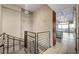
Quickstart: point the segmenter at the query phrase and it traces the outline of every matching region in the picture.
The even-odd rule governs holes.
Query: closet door
[[[18,37],[20,37],[20,12],[16,11],[12,9],[3,7],[2,10],[3,11],[2,14],[2,18],[3,22],[2,26],[3,28],[2,27],[3,32],[4,32],[11,35]]]

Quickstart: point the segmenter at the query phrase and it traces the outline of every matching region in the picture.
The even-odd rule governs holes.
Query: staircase
[[[49,31],[34,33],[36,32],[25,31],[24,38],[24,39],[12,36],[8,34],[4,33],[0,34],[0,54],[41,54],[47,50],[50,46],[50,32]]]
[[[2,33],[0,36],[0,54],[17,54],[22,53],[20,54],[25,53],[26,53],[24,50],[24,42],[22,38],[15,37],[7,34],[6,33]]]

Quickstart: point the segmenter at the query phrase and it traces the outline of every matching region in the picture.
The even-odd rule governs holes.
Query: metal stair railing
[[[36,33],[35,32],[25,31],[24,34],[24,43],[25,41],[24,45],[26,49],[27,48],[30,54],[37,54],[36,49]]]
[[[15,50],[16,46],[15,48],[16,44],[15,42],[18,41],[19,47],[20,50],[21,48],[21,43],[25,44],[24,43],[24,42],[22,38],[15,37],[7,34],[6,33],[2,33],[0,36],[1,37],[0,40],[3,40],[1,42],[3,43],[0,44],[0,48],[3,47],[2,51],[3,49],[2,53],[5,54],[5,51],[8,55],[10,51],[10,46],[14,48],[11,49],[13,49],[13,53],[15,53]],[[9,41],[12,40],[12,42]],[[11,43],[13,44],[10,44]]]
[[[22,38],[14,37],[14,36],[12,36],[5,33],[0,34],[0,40],[2,40],[0,44],[0,49],[2,47],[2,53],[5,54],[5,50],[7,50],[7,52],[6,53],[9,54],[10,53],[10,45],[12,48],[13,53],[15,53],[15,49],[16,47],[15,46],[16,46],[16,41],[18,41],[19,49],[21,49],[21,46],[23,42],[23,45],[25,49],[28,49],[29,48],[30,53],[37,54],[42,52],[39,52],[39,49],[44,50],[43,53],[46,50],[50,47],[50,32],[49,31],[44,31],[44,32],[37,32],[36,34],[35,32],[26,31],[24,32],[24,40]],[[49,34],[47,35],[48,36],[48,39],[47,39],[48,41],[45,42],[44,41],[41,41],[44,38],[40,39],[41,38],[40,35]],[[43,42],[45,44],[48,45],[48,47],[46,47],[44,45],[40,44],[40,42]],[[12,40],[12,42],[9,41]],[[12,45],[10,43],[12,43]],[[43,33],[45,33],[43,34]],[[28,44],[28,43],[30,43]],[[46,36],[45,36],[46,37]],[[30,47],[29,47],[30,46]],[[40,47],[41,47],[41,48]]]
[[[49,47],[50,49],[50,31],[44,31],[42,32],[37,32],[37,51],[38,53],[42,53],[45,52]],[[43,52],[40,51],[41,49],[42,51]]]
[[[30,52],[30,53],[35,52],[32,54],[38,54],[42,52],[39,52],[39,49],[44,50],[43,52],[45,52],[49,47],[50,49],[50,31],[39,32],[35,33],[36,32],[25,31],[24,34],[24,40],[25,44],[24,42],[26,48],[28,49],[29,48]],[[41,41],[40,36],[41,35],[44,34],[49,34],[47,35],[48,37],[46,42],[42,41]],[[39,43],[42,42],[48,45],[47,46],[46,48],[44,45],[42,45]],[[45,35],[44,39],[46,37]],[[28,34],[29,33],[31,34]],[[32,34],[33,34],[33,35],[32,36]],[[43,38],[42,39],[43,41]],[[30,46],[30,49],[29,47]],[[40,47],[41,47],[41,48],[40,49]],[[39,42],[39,41],[40,41],[40,42]]]

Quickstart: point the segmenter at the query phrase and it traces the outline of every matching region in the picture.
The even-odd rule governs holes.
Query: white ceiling
[[[30,11],[34,11],[42,6],[44,4],[29,4],[28,7],[29,12]],[[27,9],[27,6],[24,8]]]
[[[57,12],[58,11],[65,9],[70,8],[76,5],[74,4],[48,4],[49,7]],[[16,5],[19,6],[23,8],[32,12],[44,5],[45,4],[20,4]]]
[[[16,5],[27,10],[32,12],[41,7],[42,6],[44,5],[42,4],[18,4]]]
[[[57,12],[65,9],[73,8],[75,5],[76,4],[48,4],[49,7]]]

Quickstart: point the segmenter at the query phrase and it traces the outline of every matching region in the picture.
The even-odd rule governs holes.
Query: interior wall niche
[[[24,35],[24,31],[32,31],[32,13],[26,10],[22,9],[21,10],[21,36],[23,39]]]

